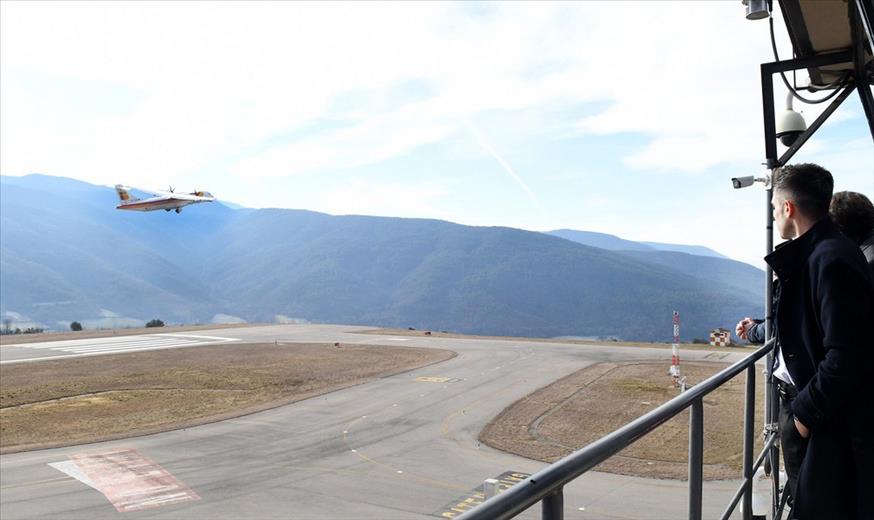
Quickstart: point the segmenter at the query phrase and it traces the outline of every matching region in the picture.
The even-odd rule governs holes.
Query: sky
[[[305,209],[338,215],[355,214],[442,219],[468,225],[507,226],[538,231],[566,228],[615,234],[626,239],[704,245],[735,259],[763,266],[765,194],[760,187],[733,191],[730,177],[762,174],[764,153],[759,64],[772,60],[767,20],[747,21],[740,1],[522,3],[88,2],[0,2],[0,175],[43,173],[109,186],[120,183],[148,189],[208,190],[220,199],[246,206]],[[858,190],[874,200],[874,145],[855,92],[792,160],[821,163],[835,175],[836,190]],[[781,59],[792,55],[784,23],[778,11],[774,14]],[[823,105],[794,105],[811,123]],[[785,87],[775,78],[776,108],[784,106]]]

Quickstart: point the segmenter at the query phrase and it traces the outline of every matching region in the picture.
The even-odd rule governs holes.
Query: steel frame
[[[866,36],[874,51],[874,42],[871,38],[871,17],[874,12],[863,0],[854,0],[849,3],[848,12],[853,33],[854,48],[850,50],[761,64],[761,79],[765,149],[765,165],[773,173],[775,169],[785,165],[834,112],[853,91],[857,91],[865,113],[871,135],[874,140],[874,98],[871,93],[869,76],[864,64]],[[853,71],[845,85],[837,87],[843,89],[827,108],[787,150],[778,158],[777,146],[773,75],[794,70],[832,65],[853,62]],[[770,372],[773,362],[774,351],[768,354],[768,370],[765,383],[765,419],[766,429],[776,431],[778,427],[778,395]],[[774,286],[772,269],[767,265],[765,274],[766,292],[766,341],[773,337],[773,304]],[[786,492],[780,497],[779,471],[771,471],[772,483],[772,518],[780,519],[786,500]],[[769,186],[766,192],[766,255],[773,251],[773,215],[771,205],[773,191]],[[779,445],[771,443],[766,469],[779,468]]]

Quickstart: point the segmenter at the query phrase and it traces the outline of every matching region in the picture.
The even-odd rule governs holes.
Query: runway
[[[600,361],[664,359],[669,364],[671,350],[474,339],[457,339],[354,334],[363,327],[316,325],[281,325],[197,332],[197,335],[244,342],[281,341],[362,343],[442,348],[458,352],[458,356],[448,361],[249,416],[183,430],[97,444],[0,456],[0,516],[5,520],[33,518],[96,519],[110,518],[203,519],[273,518],[296,519],[376,519],[451,518],[485,479],[515,473],[534,473],[546,465],[479,445],[476,437],[483,426],[509,404],[574,371]],[[570,519],[673,519],[687,516],[687,483],[589,472],[565,488],[565,516]],[[704,518],[719,517],[737,487],[738,481],[705,483]],[[108,482],[87,482],[65,471],[72,459],[91,466],[97,476],[116,471]],[[134,474],[155,479],[149,488],[108,488]],[[713,353],[684,351],[684,359],[713,359]],[[81,355],[48,347],[32,348],[58,356]],[[538,506],[520,518],[540,518]],[[741,358],[740,352],[720,360],[730,362]]]
[[[104,338],[82,339],[20,344],[5,346],[0,350],[0,364],[7,364],[86,356],[114,354],[127,352],[206,345],[238,341],[239,339],[195,334],[181,333],[177,334],[153,334],[134,336],[124,336]]]

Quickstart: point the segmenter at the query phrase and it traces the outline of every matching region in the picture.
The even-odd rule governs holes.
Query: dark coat
[[[825,218],[795,240],[782,244],[765,259],[779,277],[780,293],[776,309],[775,329],[787,366],[799,392],[792,404],[792,412],[811,432],[808,448],[801,468],[793,517],[801,520],[830,518],[853,519],[874,519],[874,281],[864,257],[858,246],[842,235],[830,219]]]

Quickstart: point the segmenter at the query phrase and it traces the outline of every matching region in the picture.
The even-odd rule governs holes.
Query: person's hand
[[[739,338],[744,340],[748,340],[748,334],[749,330],[756,322],[750,317],[745,317],[737,324],[736,329],[736,334]]]
[[[802,438],[808,438],[810,434],[810,431],[803,423],[802,424],[796,416],[794,420],[795,427]]]

